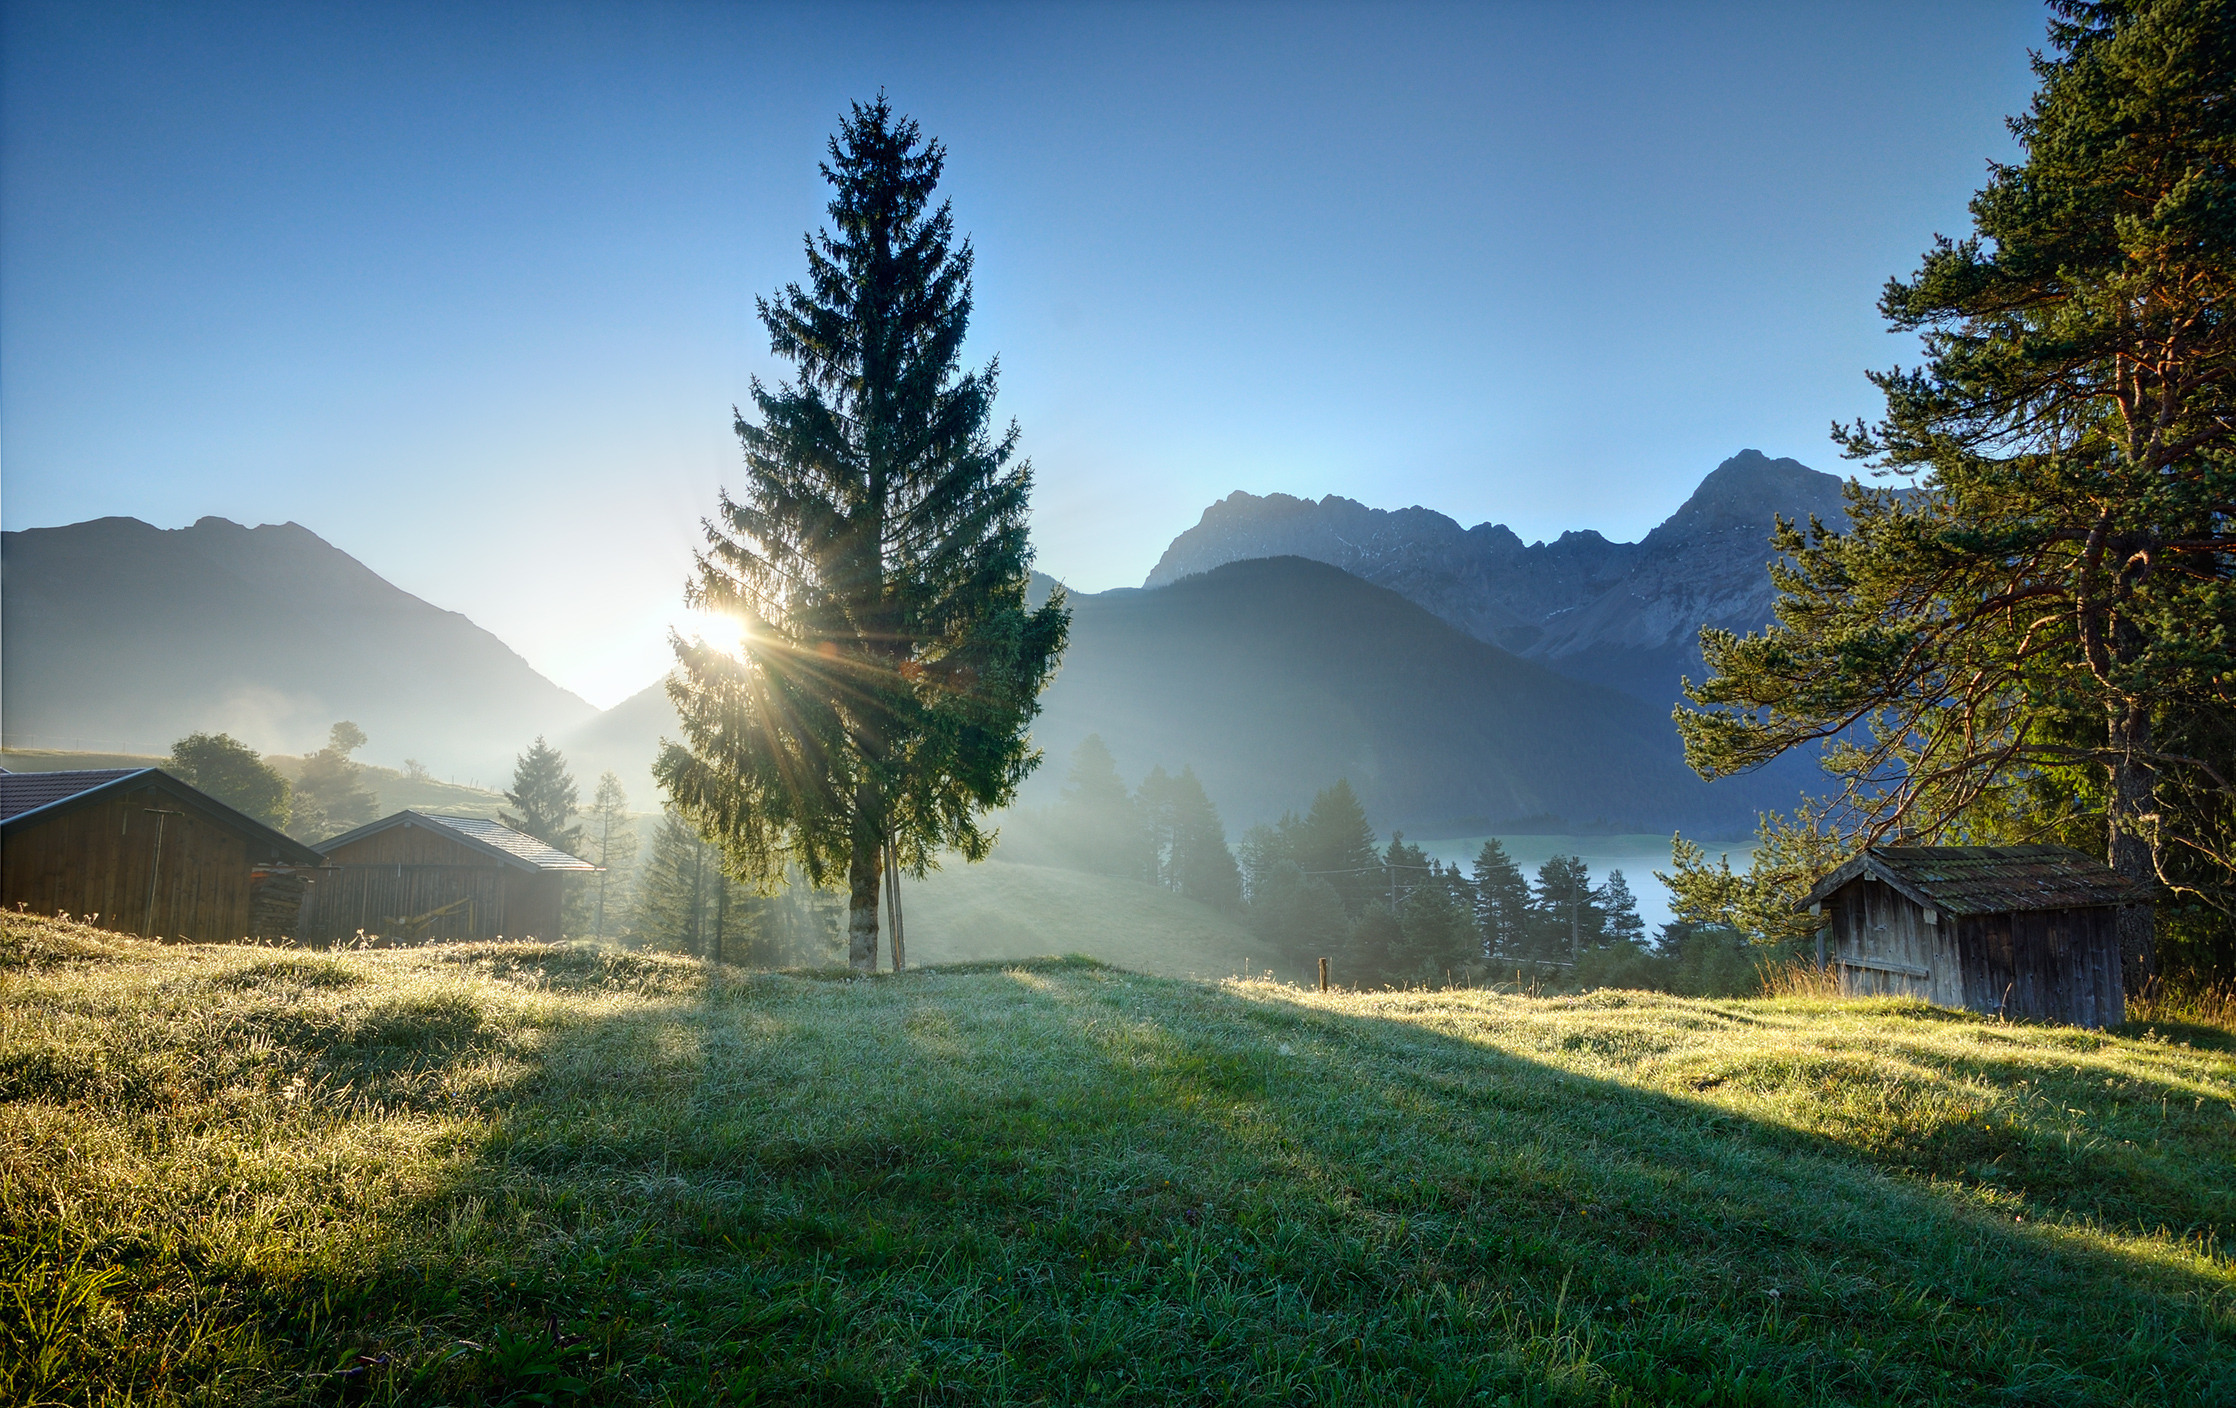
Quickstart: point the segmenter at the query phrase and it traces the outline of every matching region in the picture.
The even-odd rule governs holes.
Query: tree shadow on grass
[[[359,1265],[244,1286],[275,1343],[310,1342],[306,1307],[326,1305],[329,1330],[292,1391],[305,1398],[841,1402],[2144,1403],[2212,1401],[2236,1391],[2228,1267],[2133,1238],[2036,1223],[2044,1204],[1890,1176],[1866,1151],[1714,1104],[1578,1073],[1394,1016],[1057,961],[919,972],[862,983],[722,972],[700,987],[524,963],[507,980],[595,993],[638,985],[595,1015],[553,1017],[518,1077],[485,1094],[482,1134],[396,1219],[393,1240]]]

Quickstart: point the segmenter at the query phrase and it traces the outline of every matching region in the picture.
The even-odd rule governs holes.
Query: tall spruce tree
[[[997,369],[965,373],[959,361],[972,303],[970,244],[955,245],[949,205],[931,206],[945,151],[880,97],[854,108],[829,145],[830,230],[807,239],[808,280],[758,304],[775,355],[794,363],[797,381],[750,390],[758,420],[736,417],[747,479],[741,496],[723,495],[688,594],[691,603],[741,625],[739,649],[674,639],[681,668],[670,681],[686,742],[666,749],[656,771],[677,807],[724,849],[734,872],[770,887],[793,865],[817,885],[843,874],[848,888],[850,964],[859,971],[876,968],[880,888],[889,859],[920,875],[942,847],[982,860],[991,843],[978,815],[1007,802],[1038,759],[1025,732],[1067,637],[1068,611],[1059,592],[1037,612],[1027,605],[1029,464],[1016,460],[1017,428],[990,429]]]
[[[517,756],[512,787],[503,794],[514,811],[500,814],[501,822],[563,851],[576,855],[581,844],[581,827],[570,825],[578,807],[578,791],[563,755],[538,735],[525,753]]]
[[[2087,844],[2145,891],[2236,914],[2236,471],[2236,6],[2224,0],[2053,0],[2049,50],[2034,61],[2040,84],[2028,112],[2011,122],[2025,160],[1997,167],[1971,204],[1973,234],[1935,242],[1912,277],[1889,282],[1880,306],[1893,329],[1922,337],[1925,364],[1873,376],[1887,407],[1877,424],[1834,429],[1849,453],[1914,481],[1908,492],[1852,486],[1846,527],[1779,525],[1776,622],[1760,635],[1703,634],[1709,677],[1678,717],[1690,762],[1710,778],[1750,768],[1793,748],[1820,744],[1843,787],[1834,807],[1772,825],[1745,884],[1680,853],[1675,881],[1687,919],[1768,922],[1810,882],[1809,866],[1874,841],[2060,839]],[[2149,976],[2153,956],[2148,919],[2131,909],[2121,927],[2131,983]]]

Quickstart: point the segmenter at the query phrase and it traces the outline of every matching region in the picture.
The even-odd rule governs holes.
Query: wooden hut
[[[332,943],[363,934],[406,943],[506,938],[560,939],[564,885],[569,875],[595,872],[597,867],[492,819],[403,811],[325,842],[326,865],[303,923],[308,939]]]
[[[2118,911],[2137,900],[2130,885],[2110,868],[2076,850],[2048,845],[1984,847],[1872,847],[1819,881],[1803,903],[1821,916],[1820,959],[1836,967],[1842,992],[1860,995],[1899,995],[1986,1012],[2101,1028],[2124,1021],[2124,996],[2118,936]]]
[[[308,880],[322,860],[319,853],[158,769],[148,768],[0,773],[0,903],[43,915],[64,914],[122,932],[206,942],[294,936]]]

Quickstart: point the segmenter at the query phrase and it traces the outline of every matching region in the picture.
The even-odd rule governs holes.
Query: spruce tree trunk
[[[2156,868],[2145,819],[2155,810],[2155,771],[2136,754],[2151,744],[2149,715],[2140,706],[2122,702],[2112,705],[2109,742],[2116,757],[2108,766],[2107,813],[2109,866],[2144,894],[2156,887]],[[2152,909],[2146,905],[2129,905],[2119,910],[2118,929],[2124,987],[2129,996],[2141,996],[2156,975]]]
[[[884,849],[874,819],[879,808],[875,790],[864,782],[856,789],[849,871],[849,911],[848,922],[850,967],[856,972],[875,973],[878,956],[880,885]]]

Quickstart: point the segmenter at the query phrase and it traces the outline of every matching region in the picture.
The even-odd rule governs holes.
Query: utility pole
[[[159,808],[145,808],[146,812],[157,816],[157,829],[151,865],[148,896],[142,931],[142,936],[154,938],[153,924],[158,894],[158,883],[166,819],[172,815],[186,815],[181,811]]]

